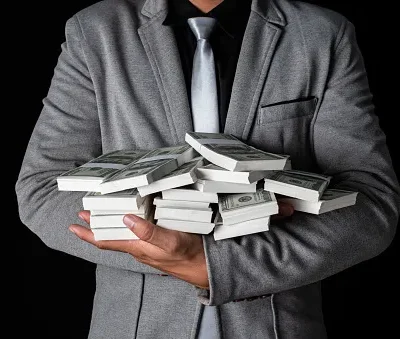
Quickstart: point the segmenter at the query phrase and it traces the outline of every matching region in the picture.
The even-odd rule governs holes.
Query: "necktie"
[[[216,75],[213,50],[208,40],[217,22],[214,18],[208,17],[196,17],[188,19],[188,23],[197,40],[197,45],[193,61],[193,65],[191,85],[191,105],[194,128],[195,132],[206,132],[219,133],[219,122],[218,103],[216,79]]]
[[[191,105],[194,128],[194,132],[204,132],[219,133],[219,120],[218,103],[214,57],[212,49],[208,39],[214,28],[217,23],[215,19],[208,17],[196,17],[188,19],[188,23],[197,40],[197,45],[193,61],[192,79],[191,86]],[[201,320],[197,339],[218,339],[217,321],[216,323],[217,315],[215,306],[205,306]]]

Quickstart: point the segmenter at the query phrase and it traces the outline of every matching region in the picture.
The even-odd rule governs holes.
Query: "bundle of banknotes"
[[[130,213],[138,215],[164,228],[185,232],[203,234],[213,233],[215,240],[219,240],[269,231],[272,216],[279,213],[279,202],[290,203],[295,210],[304,213],[319,214],[356,204],[357,192],[330,187],[330,176],[319,173],[313,173],[292,169],[290,155],[269,153],[246,144],[231,134],[205,133],[188,132],[185,138],[185,144],[149,150],[114,150],[103,154],[79,166],[65,171],[56,178],[59,191],[87,191],[82,200],[82,208],[91,211],[90,225],[96,240],[135,239],[135,235],[123,223],[124,215]]]

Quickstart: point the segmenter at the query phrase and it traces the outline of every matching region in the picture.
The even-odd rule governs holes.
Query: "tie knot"
[[[202,39],[208,39],[211,33],[215,27],[217,22],[216,19],[209,17],[193,17],[195,18],[190,18],[188,19],[188,23],[195,36],[197,40]]]

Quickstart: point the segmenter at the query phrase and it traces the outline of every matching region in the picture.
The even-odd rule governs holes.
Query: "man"
[[[376,118],[362,58],[358,49],[352,24],[339,14],[306,3],[281,0],[238,1],[230,10],[240,5],[238,13],[218,9],[232,1],[197,0],[191,2],[201,13],[192,8],[180,13],[182,2],[161,0],[106,0],[80,11],[66,23],[66,38],[44,106],[29,143],[16,187],[22,221],[50,247],[82,258],[97,264],[97,280],[89,338],[289,338],[326,339],[321,309],[320,280],[382,253],[392,241],[399,216],[399,186],[393,170],[383,134]],[[191,14],[215,17],[220,25],[212,41],[218,76],[218,93],[221,130],[267,151],[291,155],[293,168],[332,175],[332,186],[359,192],[356,205],[318,216],[299,213],[271,223],[270,231],[216,242],[211,235],[201,236],[165,230],[133,215],[125,216],[126,225],[142,240],[96,242],[88,228],[79,224],[82,193],[57,191],[56,176],[105,152],[117,149],[147,149],[183,143],[185,133],[193,130],[190,91],[191,58],[195,50],[184,17]],[[87,224],[89,213],[81,210],[80,217]],[[290,215],[292,211],[282,209],[282,216]],[[239,20],[229,23],[230,14]]]

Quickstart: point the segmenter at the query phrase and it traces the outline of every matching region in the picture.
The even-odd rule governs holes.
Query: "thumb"
[[[169,245],[176,243],[177,235],[178,232],[173,230],[169,230],[156,225],[136,215],[132,214],[126,214],[123,219],[124,224],[141,240],[151,244],[160,248],[166,251],[168,251],[171,246]]]

